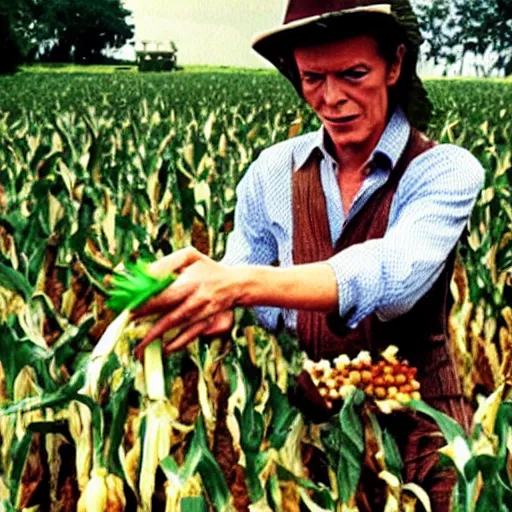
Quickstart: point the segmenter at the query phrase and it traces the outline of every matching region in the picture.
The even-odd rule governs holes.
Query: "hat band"
[[[347,14],[359,12],[377,12],[391,14],[391,4],[387,3],[373,4],[371,0],[357,1],[339,1],[338,5],[333,1],[327,1],[325,5],[318,5],[318,1],[311,3],[306,0],[305,5],[298,4],[291,0],[289,6],[285,13],[283,25],[287,25],[291,23],[298,22],[307,19],[343,14]]]

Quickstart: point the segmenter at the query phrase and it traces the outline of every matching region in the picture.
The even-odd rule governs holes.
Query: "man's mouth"
[[[324,119],[331,124],[345,124],[349,123],[353,121],[359,117],[359,114],[355,115],[353,115],[341,117],[328,117],[324,116]]]

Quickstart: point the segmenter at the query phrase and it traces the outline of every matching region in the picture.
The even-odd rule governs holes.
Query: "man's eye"
[[[368,74],[368,70],[350,70],[343,73],[343,77],[354,80],[359,80],[363,78]]]

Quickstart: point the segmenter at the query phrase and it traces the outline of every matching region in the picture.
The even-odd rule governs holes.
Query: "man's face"
[[[372,149],[377,143],[385,127],[388,108],[388,87],[395,85],[399,78],[403,56],[405,50],[403,46],[398,49],[396,61],[390,65],[379,55],[376,40],[370,36],[358,36],[350,39],[309,47],[299,48],[294,51],[296,61],[300,74],[303,94],[305,99],[320,118],[337,150],[350,146]]]

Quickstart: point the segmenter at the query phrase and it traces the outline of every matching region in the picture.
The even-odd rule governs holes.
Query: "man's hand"
[[[284,308],[329,312],[338,310],[338,299],[336,277],[330,265],[325,262],[295,266],[287,268],[275,268],[271,266],[250,266],[228,267],[216,262],[194,249],[190,248],[179,251],[158,261],[151,265],[150,271],[157,276],[164,276],[174,272],[180,275],[176,281],[156,297],[151,299],[134,313],[135,318],[150,315],[156,315],[161,317],[136,349],[137,356],[141,357],[144,347],[171,329],[178,329],[182,331],[177,338],[169,343],[165,350],[169,352],[181,348],[200,334],[217,334],[229,329],[233,321],[232,310],[235,306],[251,307],[256,306],[270,306]]]
[[[165,344],[163,348],[164,355],[167,355],[184,347],[195,339],[200,335],[211,336],[222,334],[231,330],[234,322],[234,315],[233,311],[226,311],[191,325],[183,330],[173,339]],[[138,359],[142,360],[144,349],[153,340],[150,333],[139,343],[135,349],[135,355]]]
[[[162,337],[164,333],[172,329],[182,329],[181,333],[163,349],[168,353],[181,348],[201,334],[210,335],[225,332],[231,328],[233,321],[232,309],[236,304],[240,290],[237,281],[237,276],[240,270],[236,271],[214,261],[191,247],[162,258],[150,266],[150,272],[156,276],[167,275],[174,272],[179,274],[177,280],[161,293],[134,312],[134,319],[149,315],[157,315],[161,316],[142,341],[136,348],[136,356],[141,358],[145,347],[154,340]]]

